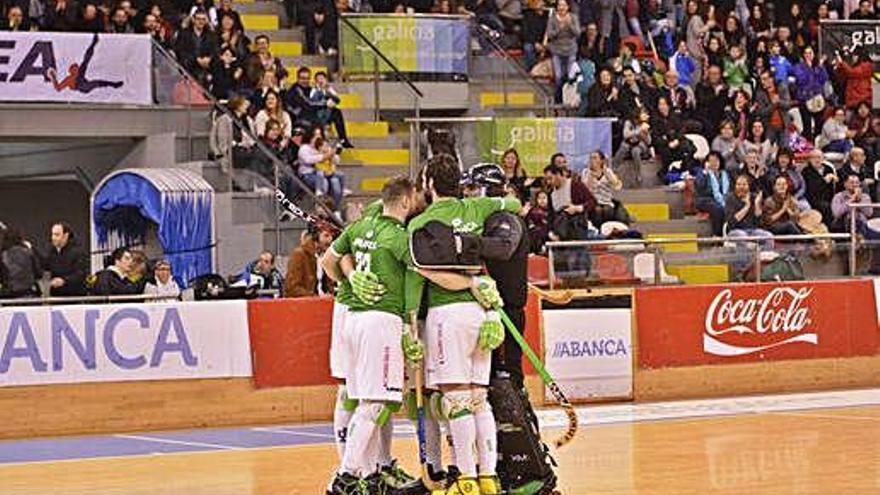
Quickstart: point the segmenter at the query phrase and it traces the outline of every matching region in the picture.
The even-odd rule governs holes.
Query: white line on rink
[[[811,418],[834,420],[870,421],[875,422],[880,421],[880,416],[876,417],[852,415],[841,415],[819,414],[806,411],[801,413],[795,412],[780,412],[772,413],[773,415],[784,416]]]
[[[327,434],[310,432],[296,431],[292,431],[286,428],[290,427],[256,427],[250,429],[253,431],[271,433],[283,434],[297,436],[311,437],[327,439],[333,439],[335,438],[333,434]]]
[[[578,417],[583,425],[590,426],[636,422],[747,414],[772,413],[818,409],[829,409],[859,406],[880,405],[880,389],[864,389],[860,390],[728,398],[632,404],[620,404],[585,406],[577,408]],[[560,409],[542,409],[537,412],[541,426],[545,428],[557,428],[567,426],[567,418]]]
[[[240,447],[229,446],[209,443],[184,441],[146,436],[139,435],[117,434],[113,437],[151,442],[199,447],[228,450],[239,450]]]

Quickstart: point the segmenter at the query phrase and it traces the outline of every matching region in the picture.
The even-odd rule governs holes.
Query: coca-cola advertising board
[[[798,359],[807,359],[872,355],[878,351],[878,325],[873,283],[868,280],[842,280],[778,284],[774,283],[681,287],[662,287],[637,289],[635,302],[638,330],[638,360],[640,368],[653,368]]]

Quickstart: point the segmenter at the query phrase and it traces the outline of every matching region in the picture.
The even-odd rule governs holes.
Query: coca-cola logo
[[[724,289],[717,294],[710,304],[706,314],[703,338],[703,348],[706,353],[721,356],[737,356],[749,354],[797,342],[818,345],[818,335],[811,328],[810,308],[806,303],[814,289],[805,287],[798,289],[787,287],[775,287],[763,297],[751,298],[735,298],[731,289]]]

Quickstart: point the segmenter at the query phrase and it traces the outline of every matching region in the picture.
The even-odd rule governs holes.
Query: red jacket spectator
[[[872,99],[872,86],[873,64],[870,60],[860,60],[853,67],[845,62],[838,63],[836,70],[839,76],[844,80],[846,85],[845,96],[845,105],[847,109],[855,109],[859,103],[864,102],[871,103]]]

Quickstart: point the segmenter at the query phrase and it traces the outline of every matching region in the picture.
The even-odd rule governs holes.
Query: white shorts
[[[400,317],[386,312],[376,311],[348,312],[343,338],[345,354],[350,359],[346,362],[348,370],[346,388],[350,399],[401,402],[404,376],[404,361],[401,346],[401,337],[404,323]]]
[[[490,376],[491,362],[491,352],[482,351],[478,346],[479,328],[485,318],[485,311],[477,302],[466,302],[446,305],[428,309],[425,334],[426,350],[425,382],[428,387],[434,388],[439,385],[450,384],[471,384],[488,385]]]
[[[331,376],[337,379],[344,380],[348,374],[345,365],[350,358],[344,355],[343,334],[345,327],[346,318],[349,313],[347,305],[334,301],[331,329],[331,339],[329,356],[330,364]]]

